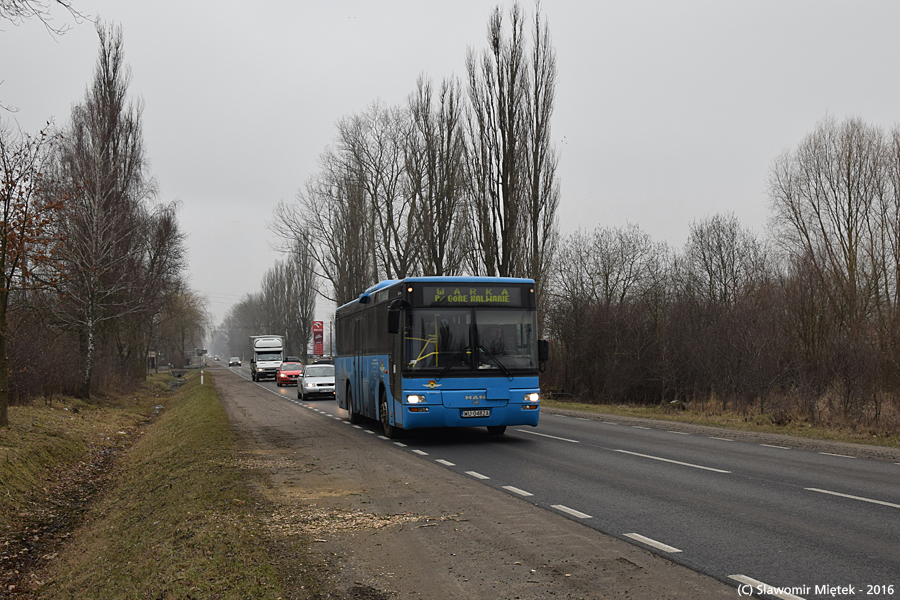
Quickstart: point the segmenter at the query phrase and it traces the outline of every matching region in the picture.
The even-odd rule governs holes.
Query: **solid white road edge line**
[[[674,547],[673,547],[636,533],[626,533],[625,536],[665,552],[674,553],[679,553],[683,551]]]
[[[731,473],[731,471],[718,469],[694,464],[659,457],[617,449],[613,452],[617,452],[631,455],[680,465],[700,469],[726,474]]]
[[[877,504],[900,509],[900,504],[893,503],[862,497],[816,488],[804,488],[805,490],[812,491],[845,498],[868,502],[870,503]]]

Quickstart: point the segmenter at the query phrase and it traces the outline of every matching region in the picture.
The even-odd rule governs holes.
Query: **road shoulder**
[[[247,466],[267,475],[259,491],[273,508],[268,523],[271,537],[309,539],[310,555],[317,558],[339,598],[517,598],[525,600],[551,597],[571,599],[605,598],[656,599],[734,598],[735,588],[695,572],[631,544],[609,536],[419,458],[374,435],[293,404],[237,377],[216,377],[217,392],[246,445]]]

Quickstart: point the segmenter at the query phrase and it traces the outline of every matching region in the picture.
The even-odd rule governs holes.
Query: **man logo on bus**
[[[425,387],[428,387],[429,389],[433,389],[442,385],[438,383],[434,380],[430,380],[426,385],[425,383]]]

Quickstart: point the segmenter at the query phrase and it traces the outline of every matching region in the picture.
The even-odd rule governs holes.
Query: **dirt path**
[[[736,598],[735,588],[676,565],[643,550],[417,458],[365,433],[280,399],[245,380],[223,372],[214,377],[217,390],[235,426],[247,442],[246,465],[267,473],[271,486],[262,491],[274,508],[269,522],[271,534],[288,538],[302,532],[313,539],[311,553],[320,563],[338,597],[350,598],[505,599],[660,599]]]

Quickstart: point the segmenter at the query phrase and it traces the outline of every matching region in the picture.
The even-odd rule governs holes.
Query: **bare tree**
[[[130,75],[124,60],[122,27],[107,28],[99,24],[100,52],[94,79],[83,103],[73,107],[70,127],[61,145],[56,176],[61,186],[59,192],[66,201],[61,218],[56,225],[60,240],[56,254],[59,266],[66,275],[57,286],[60,296],[57,319],[79,333],[85,358],[84,377],[78,396],[89,398],[95,357],[101,325],[139,310],[140,285],[134,276],[145,255],[148,218],[143,202],[154,192],[146,171],[141,120],[141,106],[127,103],[127,91]]]
[[[298,350],[298,354],[306,356],[308,345],[312,332],[312,325],[315,314],[315,308],[318,291],[318,284],[314,269],[314,260],[310,240],[306,238],[296,241],[288,258],[291,272],[289,295],[292,301],[291,308],[291,317],[287,330],[289,338]]]
[[[752,291],[768,274],[766,270],[767,258],[766,250],[753,233],[741,227],[736,217],[732,214],[714,216],[691,225],[689,237],[683,253],[681,276],[686,291],[706,305],[723,308],[733,305],[748,292]]]
[[[194,349],[201,346],[210,318],[205,308],[205,302],[201,296],[193,292],[186,291],[179,293],[173,293],[169,298],[163,311],[159,314],[157,347],[178,366],[186,365],[194,355]]]
[[[415,93],[411,95],[408,101],[412,130],[409,136],[405,162],[406,176],[419,238],[421,269],[424,275],[453,275],[461,272],[466,246],[461,242],[461,221],[463,207],[465,141],[463,135],[461,92],[455,80],[443,80],[435,102],[431,82],[420,76]]]
[[[689,389],[692,394],[715,396],[725,405],[733,398],[741,395],[743,382],[747,381],[748,353],[757,349],[759,337],[751,326],[755,321],[748,311],[757,292],[768,280],[771,272],[765,247],[752,232],[741,227],[735,215],[716,215],[692,224],[688,240],[681,255],[676,257],[675,270],[678,302],[677,317],[672,322],[672,339],[680,357],[680,375],[682,389]]]
[[[33,17],[39,19],[51,33],[59,35],[68,31],[68,24],[59,27],[52,24],[51,7],[56,6],[62,7],[78,21],[86,17],[75,9],[72,2],[68,0],[0,0],[0,18],[12,22],[15,26]]]
[[[9,334],[8,315],[13,290],[26,288],[32,281],[32,270],[48,256],[50,239],[44,234],[60,207],[43,193],[43,177],[49,154],[50,137],[43,131],[33,137],[19,132],[16,136],[5,123],[0,122],[0,240],[0,427],[8,426],[9,382],[9,366],[7,342]]]
[[[555,51],[551,43],[549,25],[541,20],[539,3],[534,18],[530,89],[526,98],[528,121],[527,134],[527,215],[528,227],[526,271],[541,286],[545,280],[558,239],[556,216],[560,198],[560,190],[556,173],[558,158],[551,141],[551,119],[553,112],[557,72]]]
[[[466,61],[470,107],[468,118],[470,201],[470,224],[476,240],[471,268],[474,272],[488,275],[513,276],[521,274],[525,218],[524,210],[526,181],[523,167],[525,157],[526,99],[528,92],[527,55],[524,34],[524,17],[520,5],[514,4],[510,11],[510,34],[505,34],[502,10],[496,6],[488,22],[488,47],[481,55],[469,49]]]
[[[73,7],[72,3],[67,0],[0,0],[0,20],[7,20],[16,26],[32,18],[37,18],[51,34],[61,35],[69,30],[68,24],[57,26],[52,24],[51,7],[55,5],[64,7],[77,22],[87,18]],[[5,110],[11,112],[17,112],[17,108],[0,103],[0,110]]]
[[[356,170],[356,181],[361,184],[369,204],[373,226],[370,231],[369,249],[372,253],[372,262],[375,268],[374,280],[406,277],[415,270],[420,248],[415,216],[414,196],[408,194],[404,160],[409,132],[408,113],[400,108],[389,108],[375,102],[366,112],[343,119],[338,124],[338,137],[339,153],[348,172]]]
[[[540,280],[549,264],[556,238],[555,216],[559,200],[555,153],[550,143],[550,120],[552,115],[556,76],[556,61],[547,25],[542,23],[539,10],[535,18],[533,47],[530,57],[525,32],[525,15],[517,2],[510,10],[508,34],[500,7],[494,9],[488,23],[488,48],[479,55],[470,49],[466,61],[470,110],[468,114],[469,215],[474,247],[470,266],[474,272],[503,276],[532,276]]]
[[[303,243],[312,255],[317,278],[330,283],[331,295],[321,289],[317,290],[326,298],[340,305],[356,298],[360,292],[376,282],[376,271],[369,243],[374,238],[371,205],[367,199],[364,186],[360,179],[359,169],[349,168],[345,160],[332,149],[327,149],[320,158],[320,172],[308,178],[304,190],[298,193],[297,204],[279,204],[275,210],[275,217],[269,225],[270,229],[285,241],[282,251],[290,252],[296,242]]]
[[[786,153],[775,162],[770,174],[770,196],[773,208],[773,221],[783,248],[791,255],[808,257],[816,271],[828,284],[829,293],[842,323],[847,323],[867,313],[871,296],[871,266],[865,262],[873,207],[884,190],[884,179],[881,173],[884,165],[882,133],[857,119],[850,119],[840,126],[829,117],[818,124],[815,131],[802,142],[794,153]]]
[[[829,373],[828,382],[834,395],[839,398],[845,416],[860,415],[874,396],[873,341],[884,327],[873,327],[873,314],[888,314],[888,299],[896,277],[890,238],[897,229],[892,223],[894,211],[889,182],[889,146],[882,131],[857,119],[848,119],[842,125],[827,117],[805,138],[794,152],[785,153],[775,162],[770,175],[770,194],[778,240],[790,260],[803,266],[804,270],[818,279],[818,289],[825,295],[828,321],[825,338],[815,338],[822,345],[805,348],[804,353],[825,357],[824,372]]]
[[[311,255],[307,244],[300,240],[295,240],[293,247],[284,261],[277,261],[274,267],[268,271],[263,279],[261,294],[262,304],[265,315],[266,332],[286,336],[286,354],[302,354],[305,361],[308,344],[312,331],[316,294],[316,284]]]
[[[659,398],[663,381],[660,356],[662,352],[661,325],[665,308],[665,280],[669,259],[666,245],[653,243],[635,224],[622,228],[598,228],[591,232],[579,231],[563,239],[558,252],[549,289],[548,327],[562,354],[563,389],[594,398],[602,398],[610,401]]]

